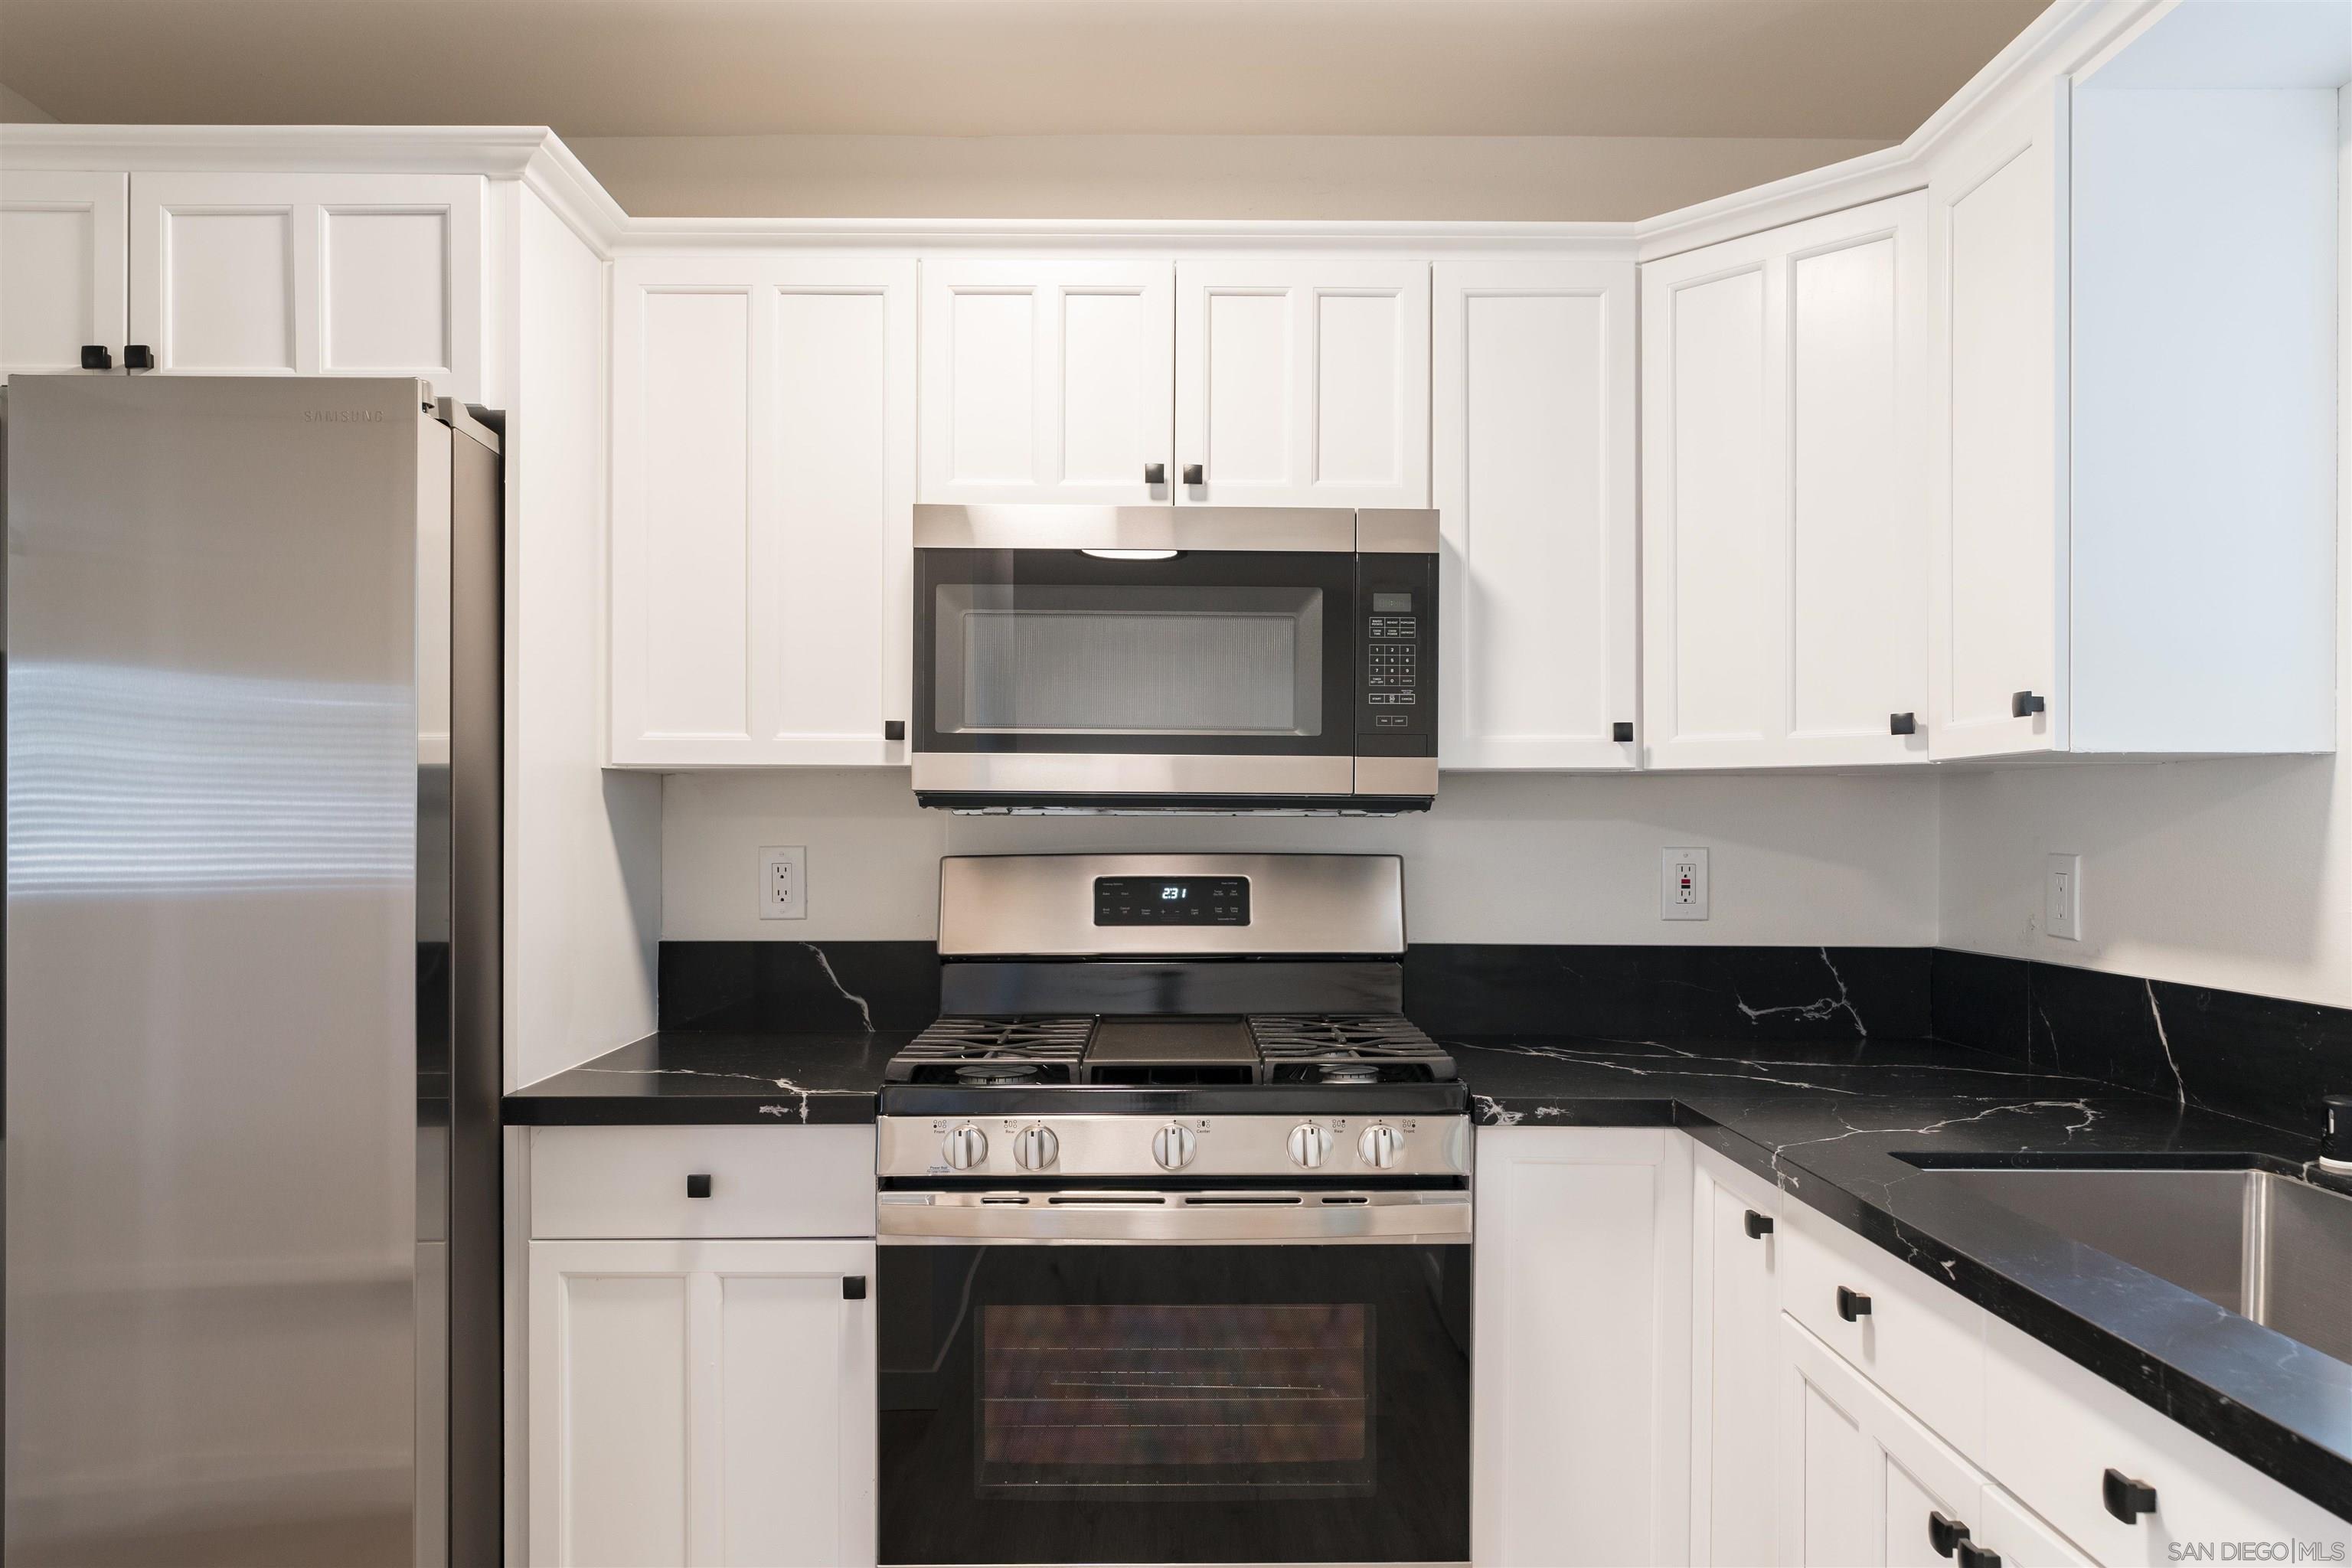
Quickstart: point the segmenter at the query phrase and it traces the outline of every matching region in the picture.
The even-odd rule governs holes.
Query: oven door
[[[1016,1209],[943,1214],[938,1226],[886,1201],[879,1267],[879,1561],[893,1564],[1466,1563],[1469,1552],[1470,1259],[1467,1194],[1122,1194],[1000,1196]],[[1419,1224],[1396,1208],[1381,1220],[1367,1211],[1398,1196],[1422,1207]],[[989,1194],[957,1194],[948,1203],[981,1208]]]
[[[1357,561],[1350,511],[927,508],[918,533],[913,752],[918,791],[1030,795],[1348,795],[1355,791]]]

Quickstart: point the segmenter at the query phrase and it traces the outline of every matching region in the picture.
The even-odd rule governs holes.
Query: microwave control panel
[[[1359,560],[1360,620],[1358,654],[1360,672],[1357,728],[1359,755],[1427,756],[1434,752],[1436,686],[1435,557],[1403,554],[1366,554]]]

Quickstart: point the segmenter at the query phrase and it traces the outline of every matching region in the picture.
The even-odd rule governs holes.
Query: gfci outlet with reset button
[[[760,915],[762,920],[804,919],[807,913],[804,847],[773,847],[761,849],[761,894]]]
[[[1707,921],[1709,902],[1708,850],[1703,847],[1668,847],[1662,851],[1661,918],[1671,921]]]

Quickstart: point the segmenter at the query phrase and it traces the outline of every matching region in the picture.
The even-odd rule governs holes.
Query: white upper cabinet
[[[2279,87],[2263,86],[2264,30],[2297,25],[2285,8],[2201,5],[2168,12],[2094,74],[2040,91],[1934,157],[1929,168],[1931,243],[1940,272],[1935,303],[1930,749],[1939,759],[2035,752],[2137,754],[2319,752],[2336,745],[2336,92],[2307,82],[2308,51],[2277,50]]]
[[[415,376],[429,378],[438,394],[476,401],[483,396],[484,179],[473,174],[138,173],[131,175],[129,199],[129,341],[152,351],[154,371],[177,374]]]
[[[0,374],[80,370],[84,346],[100,347],[118,368],[126,339],[128,176],[119,173],[8,171],[0,174]]]
[[[1927,395],[1926,197],[1916,193],[1685,253],[1644,267],[1643,739],[1652,765],[1673,768],[1926,762],[1927,492],[1923,474]]]
[[[1441,521],[1442,766],[1450,769],[1625,769],[1636,765],[1635,745],[1615,738],[1617,725],[1634,722],[1636,683],[1635,276],[1630,261],[1447,261],[1433,268],[1433,497]]]
[[[1189,504],[1419,508],[1429,506],[1430,267],[1423,261],[1268,258],[1178,261],[1175,271],[1175,430],[1177,500]]]
[[[869,765],[905,761],[905,744],[885,731],[908,716],[915,401],[915,263],[744,253],[714,258],[625,259],[614,268],[611,752],[614,764],[683,767],[763,763]]]
[[[1171,264],[1166,259],[1015,261],[947,258],[922,262],[921,495],[926,502],[972,503],[1048,501],[1140,504],[1170,499],[1173,321]]]

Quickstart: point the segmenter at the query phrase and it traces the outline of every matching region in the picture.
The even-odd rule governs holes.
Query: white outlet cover
[[[2048,935],[2058,940],[2077,941],[2081,939],[2082,887],[2080,854],[2050,853],[2046,856],[2044,885],[2045,897],[2044,929]]]
[[[794,920],[807,918],[805,847],[767,847],[761,849],[760,919],[766,920]]]
[[[1661,918],[1669,921],[1706,921],[1709,917],[1709,876],[1708,849],[1704,847],[1667,847],[1662,852]]]

